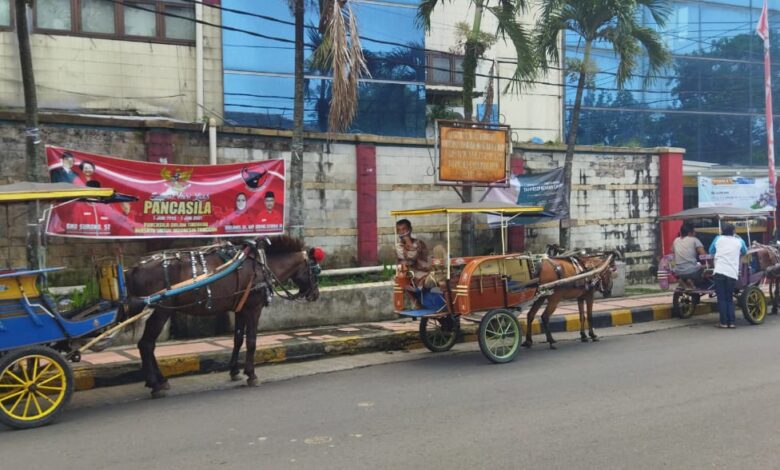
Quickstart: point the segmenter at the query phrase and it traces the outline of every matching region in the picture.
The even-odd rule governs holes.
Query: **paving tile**
[[[121,354],[111,351],[107,351],[103,352],[86,354],[82,356],[82,361],[97,365],[102,364],[124,362],[128,361],[128,358]]]
[[[219,346],[207,343],[198,342],[196,343],[188,343],[159,346],[156,348],[155,353],[157,357],[192,354],[217,351],[221,351],[224,349]],[[140,354],[136,351],[127,353],[135,357],[140,357]]]

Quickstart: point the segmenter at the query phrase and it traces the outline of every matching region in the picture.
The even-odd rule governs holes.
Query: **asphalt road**
[[[772,317],[759,328],[740,323],[736,330],[712,329],[713,317],[692,320],[683,328],[680,321],[656,322],[643,328],[616,328],[599,343],[560,342],[556,352],[539,343],[511,364],[491,365],[470,346],[458,345],[459,353],[443,355],[420,352],[371,355],[340,359],[336,366],[325,361],[261,368],[259,373],[279,379],[251,389],[228,384],[222,375],[173,380],[180,393],[160,400],[135,400],[143,395],[139,385],[101,392],[82,392],[57,424],[29,431],[0,431],[0,468],[5,469],[246,469],[370,469],[669,468],[780,468],[780,319]],[[328,373],[317,373],[347,367],[358,368]]]

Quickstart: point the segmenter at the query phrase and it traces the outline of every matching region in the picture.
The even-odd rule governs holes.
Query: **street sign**
[[[508,187],[509,159],[511,151],[510,126],[474,122],[437,120],[436,125],[436,154],[438,166],[436,184],[493,187]]]

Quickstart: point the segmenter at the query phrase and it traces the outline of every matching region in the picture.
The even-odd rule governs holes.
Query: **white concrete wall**
[[[39,106],[43,109],[65,110],[86,113],[92,112],[165,116],[184,121],[194,121],[196,117],[195,80],[195,47],[153,43],[35,33],[30,35]],[[0,32],[0,107],[21,109],[24,105],[16,32]],[[222,114],[222,86],[221,33],[218,28],[204,26],[204,86],[206,93],[206,107]],[[209,22],[220,24],[220,11],[204,7],[204,19]]]
[[[572,218],[577,222],[572,231],[573,247],[594,249],[616,249],[624,254],[629,282],[647,281],[657,244],[656,219],[658,212],[658,151],[646,149],[607,149],[595,147],[581,147],[575,156],[573,172],[574,182],[571,203]],[[304,157],[305,232],[308,243],[322,246],[328,254],[329,267],[357,266],[357,205],[355,145],[351,143],[310,143]],[[394,263],[394,216],[389,215],[392,210],[410,209],[435,205],[458,205],[461,199],[452,188],[434,185],[434,149],[418,145],[376,144],[378,247],[380,262]],[[563,146],[516,144],[515,155],[522,155],[527,172],[538,172],[562,166],[565,150]],[[265,148],[220,148],[220,162],[232,162],[284,158],[289,165],[290,152],[278,143],[255,144]],[[445,216],[411,217],[415,232],[427,241],[429,248],[446,245],[447,227]],[[546,243],[559,242],[558,221],[527,227],[526,250],[536,253],[544,252]],[[486,216],[478,215],[476,220],[480,245],[487,250],[492,242],[498,247],[499,240],[486,226]],[[453,215],[450,224],[453,253],[460,253],[459,218]],[[475,201],[481,199],[485,189],[476,188],[474,192]]]

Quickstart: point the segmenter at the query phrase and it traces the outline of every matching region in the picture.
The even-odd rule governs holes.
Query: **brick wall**
[[[577,223],[572,233],[575,246],[604,249],[618,248],[625,255],[630,282],[647,282],[657,239],[655,219],[657,215],[658,151],[643,149],[613,149],[581,148],[575,157],[572,214]],[[308,244],[323,246],[328,254],[326,267],[357,266],[357,197],[356,142],[366,137],[351,137],[353,142],[325,142],[320,134],[307,139],[304,168],[305,232]],[[452,205],[459,203],[459,197],[451,188],[434,186],[434,149],[424,146],[424,141],[409,139],[395,143],[377,137],[374,142],[376,151],[377,218],[378,252],[380,262],[393,262],[394,219],[390,210],[441,204]],[[149,141],[164,143],[173,163],[204,164],[208,162],[208,136],[197,127],[176,126],[162,129],[142,126],[124,127],[44,123],[41,128],[44,141],[54,145],[145,161],[150,151]],[[130,262],[147,251],[178,246],[194,246],[199,241],[104,242],[49,238],[47,254],[48,266],[63,265],[82,273],[90,269],[92,256],[108,256],[120,248]],[[289,134],[282,132],[221,129],[218,139],[218,160],[225,163],[283,158],[289,163]],[[5,158],[0,161],[4,182],[24,178],[24,144],[21,124],[6,121],[0,128]],[[550,146],[518,145],[515,153],[523,157],[526,171],[531,173],[556,167],[563,162],[565,148]],[[446,224],[443,216],[413,218],[414,230],[433,246],[446,245]],[[21,217],[12,215],[11,241],[0,245],[0,260],[11,257],[13,264],[20,264],[24,258],[25,235]],[[545,244],[559,240],[557,224],[543,224],[527,228],[526,249],[541,253]],[[477,217],[479,251],[488,252],[501,246],[497,232],[486,229],[484,217]],[[454,253],[460,251],[457,218],[451,224]],[[167,133],[170,137],[150,139],[149,135]],[[475,190],[475,198],[481,198],[484,190]]]

